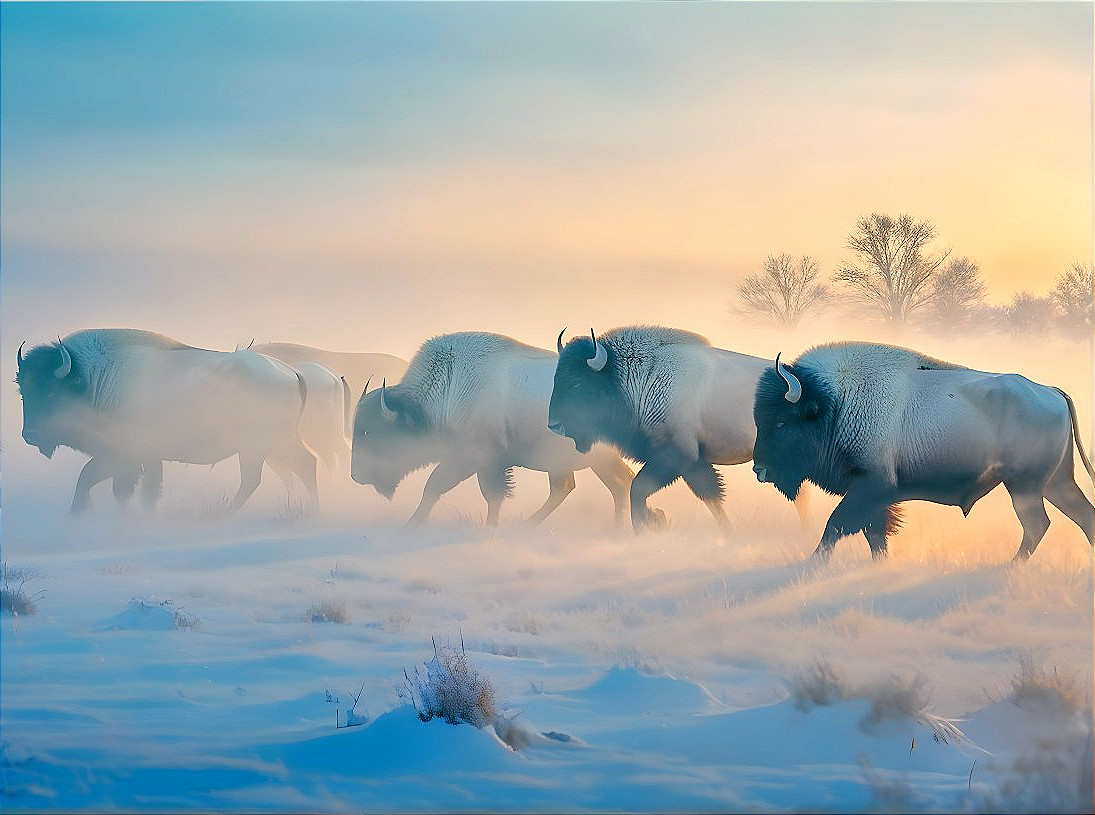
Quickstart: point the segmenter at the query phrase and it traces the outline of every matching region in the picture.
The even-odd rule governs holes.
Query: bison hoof
[[[638,518],[634,519],[634,527],[636,532],[645,530],[654,531],[664,530],[667,526],[666,516],[662,510],[655,508],[650,508],[647,512],[645,518],[640,519]]]

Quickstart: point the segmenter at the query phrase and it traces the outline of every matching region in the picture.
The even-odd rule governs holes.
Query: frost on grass
[[[29,593],[25,585],[34,575],[26,569],[12,569],[5,560],[2,565],[2,579],[0,579],[0,605],[2,613],[14,616],[26,616],[35,614],[38,610],[34,601],[39,597],[40,592]]]
[[[796,707],[805,712],[814,706],[825,706],[853,698],[850,683],[842,671],[831,664],[816,659],[813,664],[794,676],[786,682]]]
[[[1092,707],[1092,688],[1083,686],[1077,675],[1067,675],[1060,673],[1055,664],[1050,672],[1037,665],[1032,657],[1020,657],[1020,671],[1011,681],[1012,688],[1011,701],[1019,707],[1030,709],[1054,709],[1066,714],[1075,714]]]
[[[923,677],[893,675],[873,684],[857,686],[851,683],[842,670],[826,661],[817,660],[812,664],[786,682],[793,701],[800,710],[806,711],[815,706],[825,706],[855,699],[863,699],[870,702],[870,708],[860,725],[868,728],[880,725],[884,722],[911,719],[930,729],[934,741],[947,744],[970,743],[954,720],[941,717],[929,711],[930,694],[927,681]]]
[[[398,690],[400,697],[412,704],[420,720],[424,722],[440,717],[453,726],[463,722],[480,729],[495,722],[496,714],[496,692],[489,678],[482,675],[471,666],[462,642],[458,650],[448,646],[439,646],[434,638],[434,657],[424,664],[424,674],[416,665],[413,676],[404,670],[404,683]]]
[[[345,624],[348,620],[348,614],[345,604],[325,602],[313,603],[306,614],[306,620],[313,623],[320,623],[331,622],[339,624]]]

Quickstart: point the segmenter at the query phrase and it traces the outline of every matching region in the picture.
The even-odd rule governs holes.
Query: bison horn
[[[601,371],[604,367],[607,361],[607,350],[604,345],[598,342],[596,338],[595,333],[591,327],[591,338],[593,342],[595,350],[595,355],[586,361],[589,367],[595,371]]]
[[[380,406],[382,415],[387,418],[391,419],[396,417],[396,411],[389,408],[386,402],[386,378],[382,380],[382,386],[380,392]]]
[[[802,393],[802,386],[798,378],[781,363],[779,354],[777,354],[776,363],[776,370],[786,383],[788,388],[785,398],[789,403],[797,403],[801,397]]]
[[[21,367],[22,362],[23,360],[22,349],[25,344],[25,339],[20,345],[17,351],[17,367]]]
[[[71,371],[72,365],[72,360],[68,351],[59,338],[58,345],[62,360],[61,364],[54,372],[54,376],[58,379],[63,379],[67,377]]]
[[[565,328],[559,333],[557,340],[557,351],[560,355],[563,351],[563,346],[562,339],[567,327],[563,327]]]

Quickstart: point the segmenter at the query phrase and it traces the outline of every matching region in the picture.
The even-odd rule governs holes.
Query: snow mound
[[[690,680],[676,678],[669,675],[656,676],[645,673],[636,668],[616,666],[608,671],[605,675],[586,688],[570,692],[565,696],[591,704],[604,714],[664,715],[681,715],[706,713],[725,708],[704,687]]]
[[[99,630],[123,630],[160,631],[175,630],[179,625],[180,617],[178,612],[172,608],[169,602],[157,603],[139,599],[132,599],[124,611],[106,620],[98,626]]]

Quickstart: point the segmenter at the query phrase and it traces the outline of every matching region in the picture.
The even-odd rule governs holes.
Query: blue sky
[[[707,330],[726,314],[734,284],[773,252],[811,253],[831,269],[858,214],[905,211],[935,221],[943,243],[978,259],[999,299],[1021,285],[1043,292],[1068,263],[1090,257],[1092,7],[1088,4],[672,4],[404,3],[4,4],[1,14],[0,225],[5,348],[10,320],[25,334],[43,321],[29,316],[42,291],[51,292],[54,311],[43,315],[50,336],[90,324],[138,324],[211,344],[251,333],[373,347],[382,341],[352,324],[363,303],[395,316],[397,354],[435,330],[477,327],[538,334],[566,321],[667,322]],[[514,314],[514,298],[539,304],[535,314]],[[669,294],[656,292],[669,273],[675,282]]]

